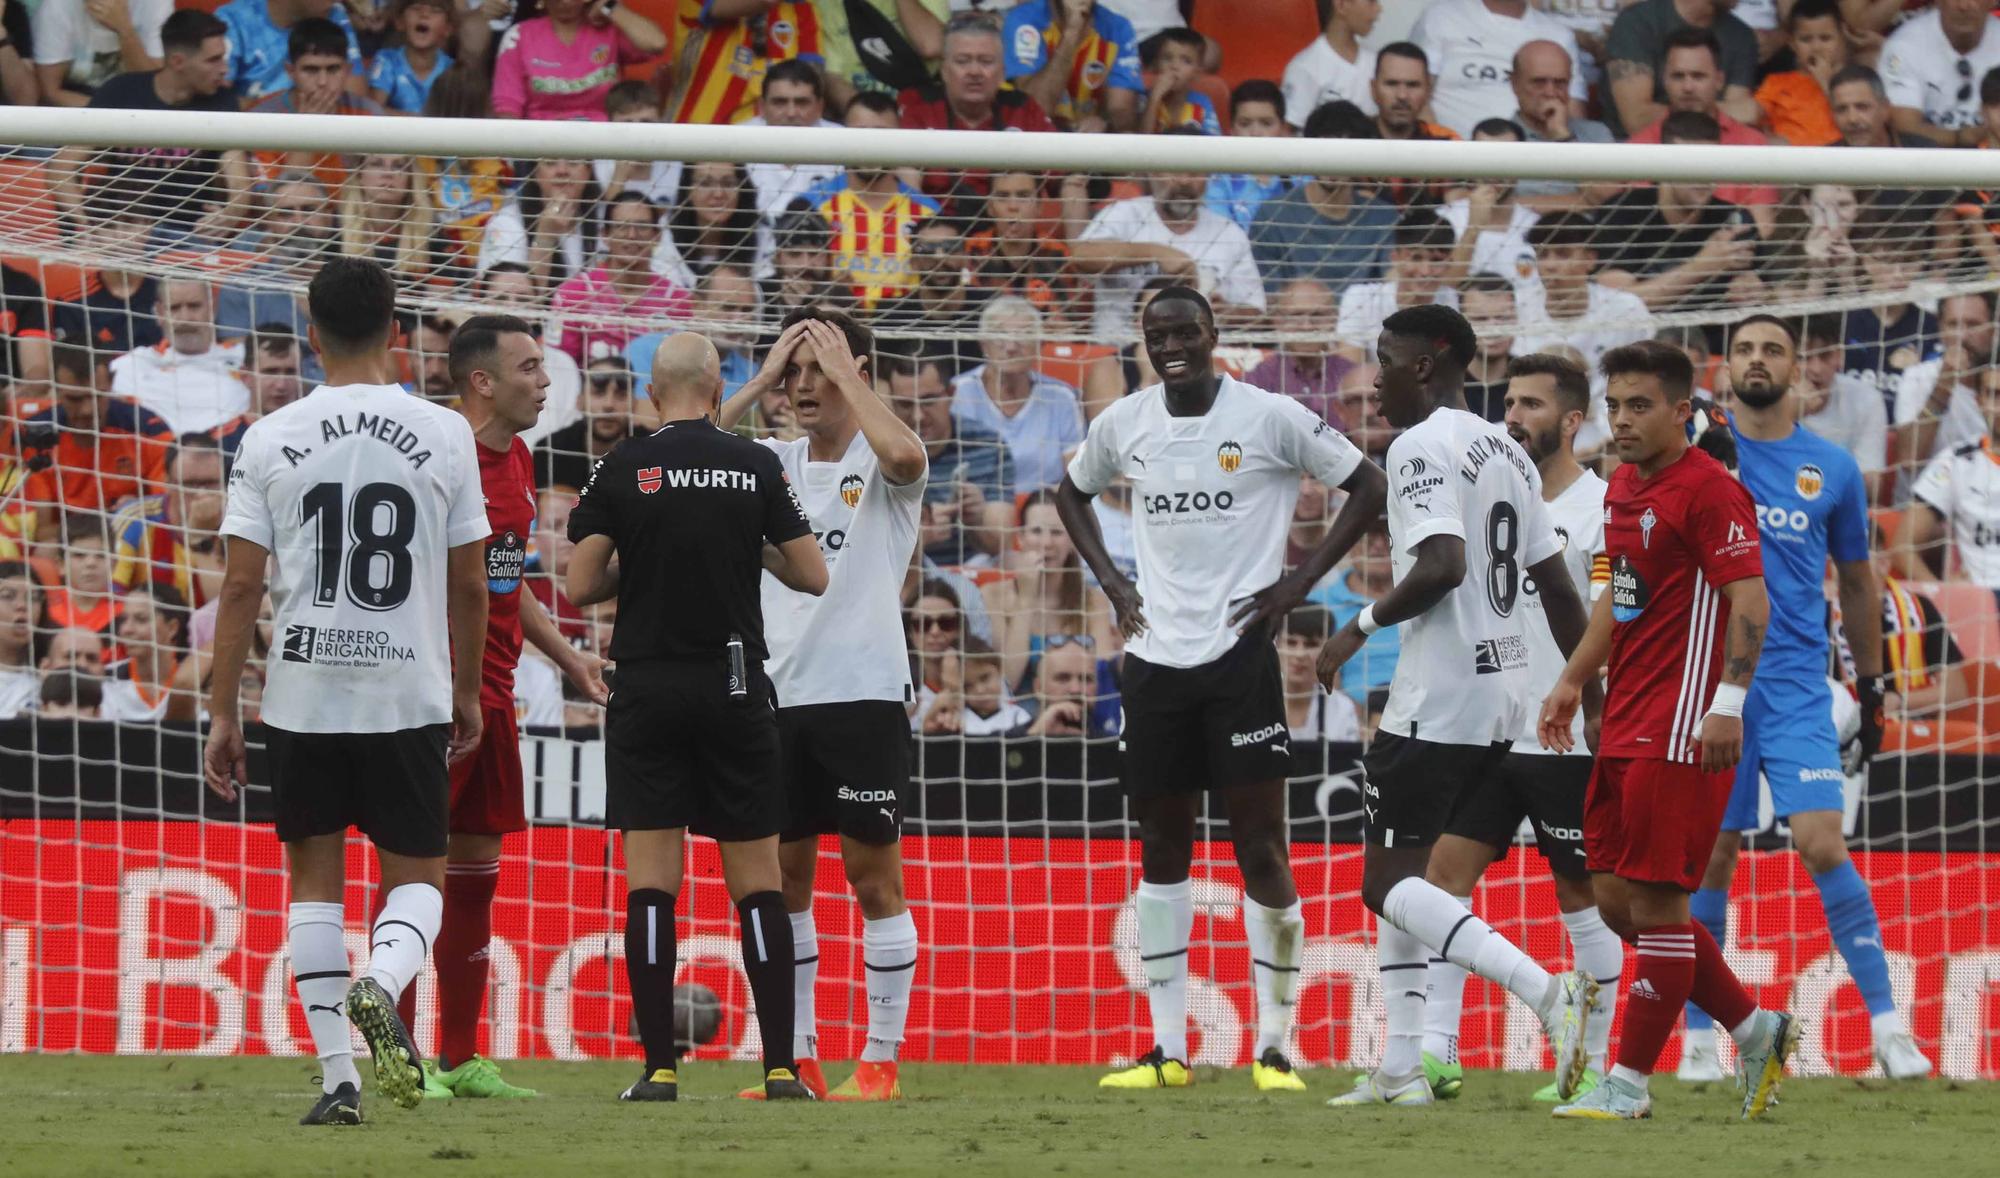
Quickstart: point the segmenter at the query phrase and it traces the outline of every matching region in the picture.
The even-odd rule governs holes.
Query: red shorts
[[[470,756],[450,767],[450,832],[499,835],[526,829],[523,770],[514,708],[486,707],[482,709],[484,727],[480,745]]]
[[[1707,773],[1695,765],[1660,760],[1599,757],[1588,786],[1584,818],[1585,847],[1588,870],[1638,882],[1673,884],[1690,893],[1698,889],[1709,861],[1734,782],[1734,771]]]

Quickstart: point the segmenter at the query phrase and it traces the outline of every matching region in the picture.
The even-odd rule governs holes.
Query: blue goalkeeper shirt
[[[1868,560],[1869,528],[1865,483],[1857,463],[1847,452],[1799,427],[1788,438],[1772,442],[1756,441],[1736,433],[1740,478],[1756,502],[1770,617],[1765,643],[1750,690],[1754,694],[1771,682],[1824,681],[1828,640],[1824,586],[1829,557],[1837,563]]]

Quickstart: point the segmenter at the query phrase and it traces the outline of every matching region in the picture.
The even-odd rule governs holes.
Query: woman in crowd
[[[559,159],[537,159],[528,178],[515,195],[505,201],[487,222],[479,251],[479,270],[500,262],[515,262],[526,265],[539,291],[550,292],[579,272],[597,251],[596,211],[600,195],[587,161]]]
[[[918,695],[912,715],[920,718],[943,682],[943,663],[946,657],[960,652],[964,627],[964,614],[957,591],[949,584],[936,578],[925,578],[919,585],[916,599],[905,611],[906,630]]]
[[[1042,489],[1027,497],[1019,513],[1018,549],[1007,556],[1011,577],[988,585],[982,593],[990,615],[1006,681],[1019,693],[1031,689],[1033,666],[1045,648],[1072,642],[1087,646],[1098,660],[1111,658],[1119,648],[1118,634],[1105,598],[1087,584],[1082,564],[1058,515],[1052,490]]]
[[[621,66],[649,61],[667,48],[669,41],[656,23],[633,8],[606,0],[544,0],[543,14],[521,21],[504,34],[494,66],[491,103],[496,116],[507,118],[606,121],[606,93],[617,83]]]
[[[670,221],[669,247],[674,255],[666,270],[675,263],[687,273],[682,285],[691,287],[717,265],[729,263],[756,271],[767,250],[761,241],[754,191],[741,164],[712,162],[691,165],[683,171],[680,190]]]
[[[185,599],[171,587],[151,582],[124,595],[115,629],[127,657],[112,670],[110,681],[104,685],[100,713],[103,719],[128,721],[191,720],[197,718],[198,700],[194,660],[188,660],[189,613]]]
[[[604,222],[604,252],[597,266],[579,273],[556,288],[551,302],[559,324],[553,342],[581,364],[595,355],[620,352],[633,337],[652,329],[662,319],[687,319],[692,308],[688,290],[652,269],[653,256],[660,237],[658,210],[639,192],[624,191],[611,202]]]
[[[339,195],[341,251],[350,256],[368,257],[382,264],[404,286],[423,286],[440,281],[432,248],[435,224],[427,186],[417,179],[412,156],[370,153],[346,178]]]

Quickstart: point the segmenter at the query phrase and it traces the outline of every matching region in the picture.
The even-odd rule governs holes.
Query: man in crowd
[[[1985,291],[1949,296],[1938,303],[1940,356],[1911,366],[1896,383],[1894,411],[1900,462],[1915,470],[1937,455],[1949,454],[1969,445],[1978,446],[1988,434],[1988,423],[1979,401],[1994,372],[1996,338],[1993,296]]]
[[[297,338],[282,324],[266,324],[244,341],[245,368],[240,375],[250,390],[250,406],[245,412],[209,431],[221,446],[226,460],[234,458],[242,436],[253,421],[298,399],[305,392],[302,377],[303,351]]]
[[[302,21],[324,19],[332,22],[345,37],[348,78],[342,84],[357,94],[366,94],[361,50],[345,7],[336,0],[232,0],[215,10],[216,17],[226,26],[228,42],[228,81],[246,107],[293,85],[288,69],[290,34]]]
[[[1345,323],[1345,316],[1338,315],[1333,294],[1327,285],[1316,278],[1297,278],[1284,283],[1271,298],[1272,325],[1280,335],[1275,346],[1244,378],[1247,383],[1296,399],[1338,429],[1345,424],[1339,406],[1338,389],[1354,363],[1336,349],[1335,325]]]
[[[1396,208],[1350,178],[1314,175],[1298,186],[1260,205],[1250,236],[1257,267],[1268,290],[1295,277],[1312,277],[1341,292],[1353,283],[1377,280],[1385,264],[1398,215]],[[1352,106],[1335,102],[1313,113],[1303,133],[1309,139],[1372,139],[1367,123]]]
[[[8,437],[28,459],[40,452],[51,458],[51,465],[27,475],[20,495],[37,513],[35,536],[54,536],[63,512],[109,513],[127,500],[167,490],[167,455],[174,435],[162,419],[130,399],[109,394],[105,372],[85,346],[61,342],[50,349],[54,391],[46,404],[30,401],[16,403],[21,425]]]
[[[1882,77],[1868,66],[1855,64],[1845,67],[1830,77],[1827,87],[1829,102],[1843,145],[1857,147],[1933,147],[1933,141],[1895,128],[1892,124],[1893,110]]]
[[[1752,95],[1759,58],[1757,40],[1750,28],[1731,12],[1732,0],[1642,0],[1621,10],[1606,39],[1605,52],[1608,92],[1601,95],[1606,122],[1617,135],[1630,135],[1668,114],[1665,61],[1671,35],[1686,28],[1713,31],[1720,48],[1719,60],[1724,82],[1720,106],[1739,122],[1754,124],[1760,113]]]
[[[1713,185],[1674,182],[1626,190],[1600,210],[1598,238],[1601,283],[1635,293],[1653,311],[1664,312],[1709,306],[1721,299],[1734,279],[1754,264],[1759,235],[1750,213],[1717,197]],[[1719,143],[1720,132],[1713,118],[1695,111],[1677,111],[1669,115],[1661,127],[1664,143]]]
[[[1422,117],[1431,105],[1433,78],[1429,58],[1422,48],[1409,41],[1399,41],[1383,47],[1377,55],[1370,91],[1375,112],[1373,122],[1379,138],[1397,140],[1458,139],[1458,133]]]
[[[1015,482],[1012,460],[1004,440],[995,431],[960,421],[953,409],[953,393],[939,358],[926,356],[888,359],[884,365],[891,402],[901,419],[924,441],[930,469],[921,524],[923,555],[941,565],[956,566],[998,557],[1008,541],[1013,518],[1012,499]]]
[[[112,393],[133,398],[157,415],[176,433],[205,432],[246,411],[249,392],[235,374],[242,361],[242,348],[217,342],[213,292],[207,281],[175,278],[161,284],[161,318],[166,338],[154,347],[132,351],[111,361]]]
[[[1457,285],[1452,282],[1453,228],[1429,208],[1417,208],[1407,211],[1395,225],[1389,252],[1389,266],[1381,281],[1352,283],[1341,293],[1338,321],[1343,341],[1372,357],[1381,322],[1398,309],[1434,302],[1455,307],[1460,300]]]
[[[2000,66],[2000,20],[1982,0],[1940,0],[1935,6],[1904,21],[1889,37],[1880,54],[1882,80],[1892,107],[1892,120],[1898,132],[1923,137],[1943,147],[1979,147],[1985,135],[1977,87],[1990,69]]]
[[[773,63],[765,76],[758,106],[759,117],[751,123],[783,127],[836,126],[826,119],[826,84],[820,71],[809,62],[795,59]],[[744,167],[757,193],[757,208],[761,216],[774,217],[816,185],[838,174],[838,166],[823,164],[779,164],[748,161]]]
[[[167,489],[162,493],[128,501],[111,523],[115,557],[112,580],[121,593],[157,584],[175,591],[190,608],[199,608],[216,595],[223,575],[223,555],[219,532],[225,507],[223,456],[216,441],[203,433],[181,434],[167,463]]]
[[[1661,143],[1666,115],[1681,111],[1694,111],[1716,120],[1720,144],[1762,147],[1769,142],[1763,133],[1731,116],[1722,106],[1725,85],[1721,59],[1721,46],[1713,30],[1690,27],[1668,35],[1662,68],[1667,111],[1651,123],[1631,133],[1629,142],[1643,144]],[[1768,227],[1773,216],[1770,207],[1778,203],[1778,189],[1769,185],[1744,184],[1718,184],[1714,194],[1721,200],[1754,210],[1761,227]]]
[[[538,486],[562,485],[580,488],[587,483],[593,466],[634,433],[632,375],[623,357],[616,355],[591,362],[585,373],[585,388],[581,399],[582,419],[548,436],[536,453],[536,482]]]
[[[903,128],[1050,131],[1056,130],[1044,108],[1024,90],[1001,88],[1005,79],[1001,30],[990,16],[982,13],[964,13],[953,18],[943,33],[943,55],[936,83],[905,90],[898,97]],[[931,196],[946,197],[962,191],[965,195],[985,195],[987,179],[985,172],[935,169],[925,172],[922,189]]]
[[[1253,253],[1251,240],[1233,222],[1203,206],[1207,177],[1199,174],[1160,173],[1148,178],[1149,194],[1109,204],[1097,213],[1072,244],[1072,265],[1078,272],[1095,276],[1093,336],[1103,339],[1122,339],[1133,331],[1138,290],[1151,278],[1162,275],[1210,288],[1217,311],[1227,321],[1232,307],[1261,311],[1267,306],[1265,285]]]
[[[1470,137],[1477,123],[1502,113],[1510,99],[1510,75],[1518,51],[1533,40],[1555,44],[1574,62],[1579,52],[1574,32],[1526,0],[1433,0],[1417,20],[1409,39],[1427,52],[1434,88],[1429,108],[1437,121],[1462,137]],[[1567,98],[1575,104],[1572,112],[1581,117],[1588,94],[1582,80],[1572,74]]]

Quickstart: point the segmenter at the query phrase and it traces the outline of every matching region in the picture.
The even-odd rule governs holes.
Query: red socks
[[[1627,995],[1616,1061],[1619,1066],[1651,1075],[1694,987],[1697,972],[1696,925],[1684,923],[1639,929],[1635,937],[1637,954]]]
[[[438,976],[440,1016],[440,1062],[456,1068],[478,1053],[479,1018],[486,1004],[490,965],[488,949],[491,940],[492,906],[499,878],[499,859],[483,861],[447,863],[443,919],[433,955]]]
[[[1727,964],[1721,949],[1708,929],[1699,923],[1692,925],[1697,956],[1694,984],[1690,999],[1726,1031],[1733,1031],[1756,1012],[1757,1004]]]

